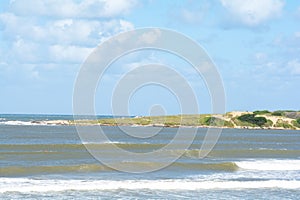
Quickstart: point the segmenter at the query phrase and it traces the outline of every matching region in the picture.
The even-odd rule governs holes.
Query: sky
[[[239,110],[251,111],[260,109],[277,110],[283,109],[300,110],[300,0],[188,0],[184,1],[168,0],[112,0],[62,0],[58,1],[50,0],[39,1],[31,0],[2,0],[0,4],[0,113],[57,114],[72,114],[72,100],[75,81],[82,65],[92,51],[99,45],[119,33],[140,28],[154,27],[173,30],[185,35],[198,43],[207,53],[215,65],[223,81],[226,98],[226,111]],[[102,115],[113,114],[111,104],[115,85],[120,77],[131,70],[148,63],[155,63],[169,65],[184,76],[195,92],[199,108],[195,113],[211,113],[211,97],[203,79],[193,72],[191,66],[180,58],[157,50],[144,50],[126,55],[114,62],[106,72],[99,84],[95,97],[95,106],[97,113]],[[160,105],[159,111],[164,110],[164,114],[177,114],[181,112],[177,97],[167,89],[154,84],[139,88],[129,99],[124,99],[128,104],[128,114],[133,115],[148,115]],[[170,78],[167,73],[155,73],[159,78],[164,79]]]

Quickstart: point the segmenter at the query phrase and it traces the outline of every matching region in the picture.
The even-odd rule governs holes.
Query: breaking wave
[[[104,190],[118,190],[122,189],[131,190],[141,190],[145,189],[152,190],[191,190],[189,191],[198,190],[225,189],[253,189],[270,188],[293,189],[300,189],[300,181],[290,180],[277,180],[255,181],[209,181],[186,179],[180,180],[176,179],[160,180],[124,180],[120,181],[114,180],[39,180],[24,178],[0,178],[0,193],[13,192],[29,193],[32,192],[48,192],[53,191],[55,192],[71,190],[79,191]]]

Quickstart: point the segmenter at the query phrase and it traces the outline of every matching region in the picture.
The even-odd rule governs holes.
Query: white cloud
[[[120,25],[120,31],[124,31],[133,30],[134,29],[134,25],[133,24],[129,22],[124,20],[121,20],[119,21]]]
[[[299,32],[295,32],[294,35],[296,38],[300,39],[300,30]]]
[[[161,31],[158,29],[154,29],[156,30],[152,30],[148,32],[143,33],[139,38],[139,42],[150,44],[152,44],[158,41],[161,35]]]
[[[141,55],[137,55],[136,59],[134,59],[138,61],[131,61],[127,63],[122,66],[123,72],[121,73],[127,72],[142,66],[151,64],[156,63],[158,63],[162,65],[166,65],[159,59],[153,56],[144,54],[139,54]],[[139,57],[142,55],[144,58]]]
[[[84,61],[88,55],[92,52],[93,48],[89,48],[77,46],[72,46],[68,45],[68,46],[57,45],[53,45],[49,47],[49,52],[50,60],[52,60],[58,62],[69,62],[80,63]]]
[[[179,5],[175,6],[170,6],[169,14],[171,19],[170,23],[177,23],[181,24],[185,26],[189,24],[194,25],[200,25],[198,24],[204,25],[206,21],[207,22],[211,20],[208,18],[210,18],[209,13],[213,13],[214,9],[212,5],[212,1],[208,0],[191,0],[184,2],[182,1]]]
[[[135,0],[107,0],[102,2],[104,2],[103,12],[103,16],[111,17],[112,16],[116,16],[122,14],[128,13],[137,3]]]
[[[65,44],[75,44],[93,46],[97,45],[101,41],[101,37],[108,37],[119,32],[131,30],[134,28],[134,25],[128,21],[116,19],[104,20],[98,21],[100,20],[72,19],[69,18],[65,19],[50,19],[41,24],[37,22],[37,20],[27,20],[12,13],[4,13],[0,15],[0,20],[4,27],[3,35],[8,39],[15,39],[16,36],[20,36],[24,39],[33,41],[37,42],[41,42],[45,44],[52,44],[56,43]]]
[[[81,2],[69,0],[63,0],[59,1],[49,0],[38,1],[34,0],[16,0],[10,3],[11,10],[15,13],[19,15],[48,16],[52,17],[69,18],[75,17],[76,18],[93,18],[114,17],[126,14],[133,8],[137,5],[137,0],[86,0]]]
[[[206,5],[197,9],[192,9],[194,10],[184,8],[184,9],[181,10],[180,16],[183,21],[188,23],[195,24],[200,23],[203,19],[204,17],[207,13],[209,9],[209,5],[208,7],[207,4],[203,4]]]
[[[71,19],[62,19],[64,20],[59,20],[55,21],[54,26],[59,28],[62,29],[66,29],[66,28],[71,26],[73,24],[73,20]]]
[[[273,59],[267,59],[263,62],[258,63],[254,65],[254,68],[250,72],[254,75],[252,76],[260,77],[262,81],[269,79],[288,80],[295,76],[299,76],[300,74],[300,61],[299,59],[295,59],[284,61],[277,61]]]
[[[38,70],[36,65],[34,64],[25,64],[21,66],[23,68],[21,69],[27,72],[27,77],[33,79],[39,80],[41,79],[40,74],[40,72]]]
[[[283,0],[220,0],[222,4],[229,12],[231,16],[231,20],[237,22],[241,23],[244,25],[251,27],[259,26],[260,25],[271,19],[278,17],[281,13],[285,3]]]
[[[142,61],[143,62],[136,62],[128,63],[123,66],[124,69],[128,71],[128,70],[132,70],[146,64],[146,63]]]
[[[1,69],[12,69],[16,72],[35,79],[39,78],[43,76],[43,70],[57,70],[61,67],[72,64],[71,67],[77,67],[99,43],[117,33],[134,29],[134,25],[130,22],[122,19],[123,15],[131,11],[137,4],[137,0],[87,0],[83,1],[69,0],[56,1],[52,0],[39,1],[31,0],[26,1],[20,0],[16,0],[10,2],[5,11],[0,14],[0,31],[1,39],[0,56],[1,62],[6,64],[1,64]]]
[[[290,61],[287,63],[287,68],[289,72],[293,75],[300,75],[300,61],[297,59]]]
[[[12,42],[11,49],[7,51],[9,60],[6,62],[29,62],[27,63],[37,62],[39,61],[40,53],[42,52],[38,51],[40,45],[30,41],[26,40],[25,41],[22,37],[18,36],[16,40]]]
[[[64,18],[46,18],[41,21],[38,17],[26,16],[20,16],[10,11],[5,13],[0,13],[0,22],[2,26],[1,34],[7,47],[5,50],[5,57],[3,54],[1,59],[9,63],[13,60],[13,62],[31,63],[35,62],[52,63],[57,63],[58,61],[69,62],[77,62],[81,63],[91,49],[97,46],[100,42],[109,37],[120,32],[131,30],[135,27],[133,24],[127,21],[118,18],[112,19],[104,19],[100,20],[92,19]],[[114,4],[109,4],[109,11]],[[41,2],[37,2],[37,6],[40,6]],[[116,6],[118,11],[120,5]],[[84,3],[90,2],[89,0]]]

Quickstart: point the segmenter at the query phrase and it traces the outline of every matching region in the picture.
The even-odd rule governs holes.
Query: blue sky
[[[81,65],[94,48],[110,37],[121,32],[146,27],[157,27],[171,29],[186,35],[199,43],[207,52],[216,65],[223,80],[226,96],[226,111],[267,109],[271,110],[286,109],[300,110],[300,96],[299,92],[300,76],[300,1],[294,0],[203,0],[199,1],[193,0],[181,1],[167,0],[163,1],[155,0],[146,0],[142,1],[132,0],[89,0],[85,1],[73,0],[63,0],[59,1],[12,0],[10,1],[0,1],[0,113],[57,113],[72,114],[72,97],[74,84]],[[118,77],[127,71],[122,69],[148,63],[162,63],[170,65],[182,73],[188,68],[187,64],[171,55],[155,51],[147,51],[134,54],[121,59],[108,70],[103,84],[98,89],[96,97],[96,107],[98,114],[111,114],[110,102],[113,87]],[[154,105],[162,105],[167,114],[175,114],[181,112],[176,102],[176,98],[162,88],[150,86],[137,91],[129,102],[130,115],[149,115],[149,108]],[[196,93],[201,113],[211,112],[210,97],[202,80],[191,74],[189,81]]]

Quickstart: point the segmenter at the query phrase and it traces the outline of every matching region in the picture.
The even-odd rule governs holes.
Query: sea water
[[[205,158],[199,159],[199,150],[203,142],[207,129],[203,128],[197,129],[197,134],[189,149],[181,149],[182,144],[178,144],[178,149],[174,148],[167,153],[171,155],[177,152],[182,152],[182,156],[167,167],[159,170],[147,173],[129,173],[116,170],[100,162],[91,155],[86,148],[93,148],[108,156],[111,150],[111,143],[116,144],[119,148],[129,151],[139,153],[151,152],[161,148],[168,144],[177,133],[178,129],[174,128],[163,128],[155,137],[147,138],[134,138],[124,134],[119,127],[102,127],[109,139],[109,143],[93,143],[83,143],[80,139],[74,126],[50,125],[31,123],[37,120],[65,120],[72,119],[72,116],[51,115],[0,115],[0,199],[110,199],[114,198],[121,199],[298,199],[300,195],[300,131],[286,130],[262,130],[224,129],[214,149]],[[126,165],[142,168],[148,165],[155,166],[165,161],[160,156],[147,162],[140,162],[134,159],[122,158],[115,156],[111,156],[110,161],[120,168]],[[145,131],[145,127],[131,127],[136,132]],[[185,128],[188,135],[190,128]],[[185,143],[184,137],[180,142]]]

